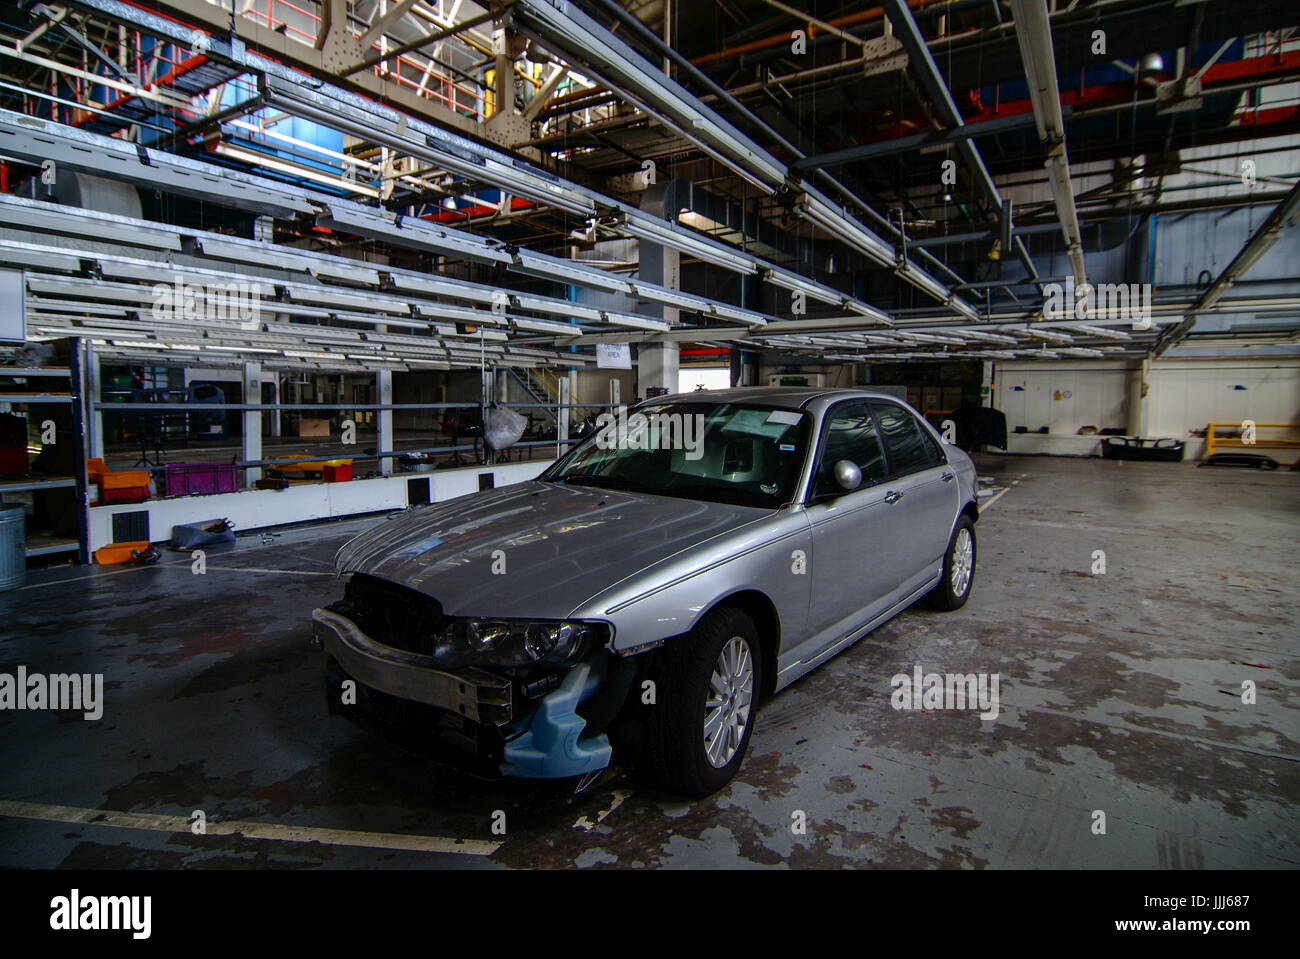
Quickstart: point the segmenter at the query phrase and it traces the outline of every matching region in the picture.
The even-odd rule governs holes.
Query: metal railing
[[[558,423],[555,438],[523,439],[500,452],[489,449],[482,440],[482,427],[490,406],[478,402],[440,403],[305,404],[301,403],[106,402],[101,400],[88,404],[94,412],[124,417],[175,416],[180,413],[275,413],[284,412],[337,413],[347,415],[361,412],[408,411],[478,410],[478,421],[470,425],[472,442],[457,442],[461,435],[460,429],[437,429],[415,432],[451,433],[453,444],[380,451],[378,441],[372,447],[358,450],[358,443],[310,444],[310,452],[262,459],[232,459],[233,465],[242,470],[301,464],[304,454],[314,460],[385,461],[411,455],[452,455],[450,466],[460,465],[461,454],[473,454],[473,464],[491,466],[510,459],[511,450],[528,450],[530,460],[533,449],[550,447],[556,457],[583,438],[568,435],[568,422],[560,414],[565,411],[590,413],[591,407],[572,403],[510,403],[501,405],[516,411],[539,409],[545,411]],[[145,465],[152,472],[164,470],[166,465]]]
[[[1245,436],[1248,429],[1258,430],[1283,430],[1300,431],[1300,424],[1250,424],[1238,422],[1236,423],[1211,423],[1207,425],[1206,436],[1205,458],[1211,456],[1226,449],[1252,451],[1263,449],[1284,450],[1300,450],[1300,439],[1276,438],[1259,438],[1256,433],[1248,442]],[[1236,435],[1216,436],[1216,430],[1230,431]],[[1292,465],[1297,461],[1294,457],[1289,461],[1278,461],[1283,465]]]

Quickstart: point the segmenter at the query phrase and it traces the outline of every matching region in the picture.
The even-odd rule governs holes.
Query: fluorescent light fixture
[[[768,318],[764,315],[752,310],[724,303],[711,303],[712,314],[719,318],[739,321],[751,327],[765,326],[768,322]]]
[[[772,284],[794,292],[802,292],[808,297],[829,304],[842,305],[845,299],[845,294],[810,279],[777,267],[767,267],[762,272],[763,279]]]
[[[579,335],[583,332],[582,327],[572,324],[512,316],[511,320],[516,329],[535,332],[552,333],[560,335]]]
[[[636,237],[687,253],[703,261],[747,275],[757,272],[758,267],[752,258],[717,241],[704,237],[651,216],[628,210],[618,227],[621,231]]]
[[[969,339],[974,339],[981,342],[985,342],[1014,345],[1019,342],[1015,337],[1004,334],[993,333],[962,329],[961,335]]]
[[[381,313],[411,314],[411,305],[397,298],[316,285],[293,283],[283,285],[286,297],[293,302],[302,302]],[[384,322],[376,318],[373,322]]]
[[[804,195],[796,205],[796,212],[838,238],[885,266],[893,266],[897,255],[893,246],[842,211],[834,207],[828,199],[818,191],[806,187]]]
[[[211,146],[210,150],[214,155],[260,168],[273,170],[292,176],[377,199],[381,196],[380,191],[356,181],[345,180],[342,176],[329,174],[309,166],[287,162],[259,150],[249,149],[224,141]]]
[[[583,319],[593,322],[602,321],[602,314],[599,309],[574,302],[522,293],[510,293],[521,309]]]
[[[633,285],[635,294],[642,299],[688,311],[707,314],[713,311],[717,305],[707,298],[647,283],[636,281]]]
[[[1132,338],[1124,330],[1084,324],[1073,324],[1066,328],[1079,332],[1099,337],[1118,340],[1128,340]],[[1132,322],[1126,320],[1122,322]]]
[[[139,246],[176,251],[181,249],[178,230],[160,225],[152,229],[133,225],[144,222],[77,207],[65,208],[55,204],[21,198],[8,194],[0,194],[0,222],[42,233],[64,233],[79,237],[90,236],[101,242],[116,242],[126,246]]]
[[[60,252],[55,248],[39,245],[6,240],[0,247],[0,262],[27,267],[69,272],[81,272],[81,257]]]
[[[634,291],[633,285],[617,276],[595,268],[581,266],[575,261],[546,256],[522,249],[517,252],[513,270],[536,276],[563,281],[616,293],[632,295]]]
[[[394,215],[348,203],[332,201],[322,205],[322,212],[316,216],[316,225],[384,240],[399,246],[423,250],[456,258],[463,258],[496,263],[511,263],[511,257],[503,252],[489,247],[485,240],[470,233],[444,230],[418,218],[403,218],[400,225]]]
[[[663,321],[655,320],[638,315],[627,314],[614,311],[605,311],[604,315],[609,323],[632,328],[659,331],[666,331],[671,328],[669,324]]]
[[[875,319],[881,323],[892,326],[894,321],[888,314],[864,302],[848,297],[844,302],[844,307],[852,312]]]
[[[287,252],[273,244],[250,241],[243,242],[209,236],[201,236],[196,239],[197,249],[206,256],[256,267],[275,267],[298,272],[308,272],[316,276],[323,276],[369,286],[377,286],[379,282],[379,270],[359,264],[337,262],[338,258],[313,253],[297,254]]]
[[[786,168],[764,149],[663,73],[654,69],[633,48],[571,4],[527,0],[511,10],[513,28],[553,50],[565,51],[570,61],[582,64],[583,71],[595,76],[633,105],[681,134],[755,186],[770,194],[787,176]]]
[[[388,274],[392,286],[397,289],[440,296],[453,297],[485,303],[492,303],[496,289],[447,277],[430,276],[417,276],[404,272],[393,271]]]
[[[1024,328],[1019,331],[1032,337],[1052,342],[1061,343],[1073,342],[1073,337],[1067,334],[1052,330],[1035,327],[1036,328]]]

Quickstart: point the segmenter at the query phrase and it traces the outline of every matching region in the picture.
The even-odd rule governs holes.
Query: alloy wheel
[[[951,585],[953,594],[957,597],[964,596],[969,586],[972,576],[974,561],[974,546],[973,539],[969,530],[964,527],[958,530],[954,544],[951,565]]]
[[[705,708],[703,735],[706,756],[713,767],[724,768],[734,757],[744,738],[748,725],[753,697],[754,665],[749,645],[741,636],[734,636],[722,647],[710,678]]]

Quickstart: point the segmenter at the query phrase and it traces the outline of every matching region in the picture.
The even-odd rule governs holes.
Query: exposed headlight
[[[541,662],[561,663],[579,658],[601,640],[604,628],[596,624],[561,621],[481,620],[455,620],[447,625],[435,642],[434,659],[447,668],[476,665],[507,666],[526,666]]]

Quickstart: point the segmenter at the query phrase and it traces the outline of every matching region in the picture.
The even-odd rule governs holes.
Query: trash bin
[[[20,504],[0,505],[0,591],[11,590],[23,585],[26,577],[26,536],[25,527],[26,507]]]

